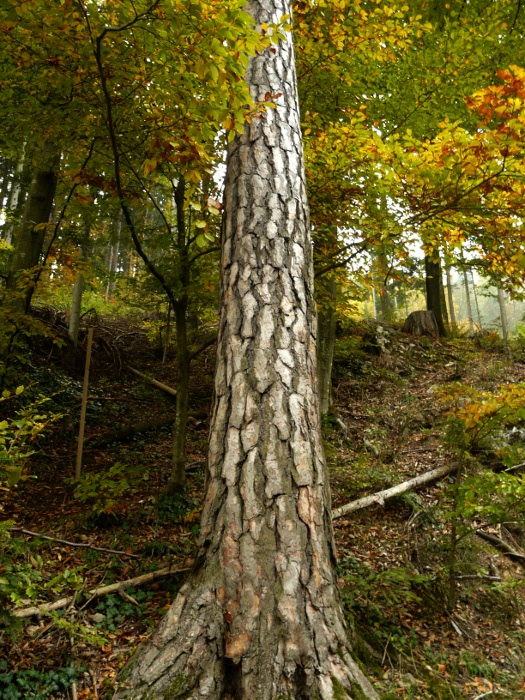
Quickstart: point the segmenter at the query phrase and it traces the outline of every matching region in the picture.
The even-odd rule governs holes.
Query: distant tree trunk
[[[377,294],[374,286],[372,289],[372,296],[373,316],[374,320],[378,320],[377,299]]]
[[[318,364],[319,398],[321,415],[329,414],[332,410],[332,370],[335,340],[336,324],[337,320],[335,307],[336,301],[336,278],[332,276],[325,280],[321,278],[319,282],[324,288],[323,298],[318,311],[317,360]]]
[[[0,177],[0,210],[4,210],[4,205],[7,201],[9,191],[11,186],[13,170],[12,162],[6,158],[1,158]]]
[[[440,272],[439,282],[440,284],[440,294],[441,306],[443,314],[443,318],[445,329],[449,329],[449,315],[447,307],[446,297],[445,292],[445,287],[443,281],[443,272],[441,262],[439,262]]]
[[[106,292],[105,296],[107,300],[112,297],[114,292],[118,267],[122,221],[121,217],[119,216],[117,223],[112,229],[108,246],[107,267],[109,275],[106,287]]]
[[[463,275],[465,295],[466,301],[467,311],[469,326],[471,333],[474,331],[474,326],[470,293],[468,280],[467,271],[465,267],[463,267]]]
[[[383,323],[388,324],[392,323],[393,314],[391,296],[388,287],[388,262],[387,253],[383,244],[377,248],[377,260],[379,267],[379,271],[376,278],[377,279],[379,296],[379,318]]]
[[[450,317],[450,322],[453,329],[457,328],[457,323],[456,319],[454,303],[453,292],[453,288],[450,270],[450,266],[446,264],[446,281],[448,301],[448,305]]]
[[[508,344],[509,337],[508,328],[508,320],[506,307],[504,293],[502,289],[498,287],[497,293],[498,301],[500,312],[500,316],[502,335],[505,344]]]
[[[21,273],[36,267],[39,263],[46,234],[46,228],[51,214],[57,183],[56,168],[58,164],[58,157],[54,146],[46,145],[43,149],[37,165],[34,169],[21,222],[16,234],[15,249],[10,264],[10,268],[6,285],[7,289],[12,292],[16,290]],[[12,308],[24,313],[28,310],[35,285],[34,281],[28,280],[26,288],[17,299],[13,297],[9,303]]]
[[[80,322],[82,299],[85,283],[83,274],[78,270],[73,290],[68,333],[75,346],[77,345]],[[91,224],[89,222],[85,228],[84,243],[77,248],[81,258],[85,255],[90,233]]]
[[[248,79],[255,101],[278,91],[277,107],[245,127],[244,133],[233,140],[228,149],[221,265],[222,280],[215,396],[210,437],[207,483],[195,568],[150,642],[141,650],[125,672],[115,699],[176,698],[216,700],[325,700],[378,697],[350,655],[337,588],[328,478],[325,469],[316,388],[316,333],[312,259],[292,44],[289,37],[250,60]],[[253,0],[248,4],[257,26],[290,12],[290,2]]]
[[[436,320],[440,336],[446,336],[446,330],[443,316],[442,299],[442,295],[441,268],[439,260],[425,254],[425,274],[426,296],[426,302],[427,310],[433,312]]]
[[[167,313],[165,333],[163,353],[162,362],[164,364],[166,363],[168,354],[171,335],[171,325],[172,305],[170,300],[168,303],[168,309]]]
[[[23,148],[22,153],[16,165],[10,185],[9,197],[7,197],[5,209],[6,221],[3,228],[2,237],[7,243],[11,244],[13,240],[13,234],[16,228],[17,219],[21,213],[21,207],[23,203],[23,195],[25,160],[25,148]]]
[[[479,304],[478,298],[473,271],[471,269],[472,288],[475,302],[478,319],[478,321],[480,329],[483,329],[483,325],[482,320]]]
[[[70,338],[76,347],[77,344],[80,323],[82,296],[84,289],[84,278],[81,272],[77,272],[77,276],[74,283],[71,306],[69,327],[68,332]]]
[[[173,430],[172,455],[172,468],[168,488],[169,493],[180,493],[184,490],[186,478],[186,453],[185,449],[189,403],[189,388],[190,356],[188,347],[187,326],[189,272],[188,251],[186,243],[186,227],[184,205],[185,181],[181,176],[175,194],[175,200],[177,216],[177,248],[178,258],[177,265],[179,294],[173,303],[173,311],[175,319],[177,356],[177,386],[176,413]]]

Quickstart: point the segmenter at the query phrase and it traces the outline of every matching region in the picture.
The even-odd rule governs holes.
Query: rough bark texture
[[[128,666],[115,698],[160,698],[264,700],[330,700],[356,697],[351,690],[360,685],[361,697],[378,697],[350,656],[336,584],[328,481],[325,471],[316,394],[316,351],[311,252],[291,38],[252,60],[247,75],[255,99],[264,99],[266,93],[282,93],[276,109],[255,120],[229,148],[226,184],[222,260],[222,297],[214,407],[210,440],[207,488],[202,520],[200,545],[195,569],[150,642]],[[260,0],[248,5],[257,23],[274,21],[289,10],[289,2]]]
[[[406,320],[403,327],[403,331],[418,336],[422,336],[439,337],[439,332],[438,325],[433,311],[428,311],[419,310],[411,313]]]

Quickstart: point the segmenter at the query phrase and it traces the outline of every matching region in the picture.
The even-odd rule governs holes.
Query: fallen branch
[[[92,598],[96,598],[134,586],[134,587],[146,584],[163,577],[173,574],[189,571],[192,563],[183,567],[174,568],[168,567],[141,575],[135,578],[92,589],[88,591],[88,595]],[[69,596],[53,602],[12,611],[13,615],[20,618],[25,618],[66,607],[71,602],[74,600],[75,596]]]
[[[139,434],[157,431],[167,427],[172,427],[175,419],[174,414],[172,416],[158,420],[142,422],[123,428],[110,430],[101,434],[88,437],[83,443],[87,445],[89,442],[89,447],[103,447],[118,442],[127,442],[132,440]],[[207,416],[206,412],[202,411],[188,411],[188,417],[200,420],[205,420]]]
[[[477,536],[493,545],[498,551],[502,552],[505,556],[519,564],[525,569],[525,555],[518,552],[510,545],[498,536],[487,533],[481,530],[476,530],[476,534]]]
[[[422,486],[437,480],[454,472],[458,469],[457,464],[452,464],[432,470],[424,474],[399,484],[390,488],[356,500],[339,507],[332,511],[332,519],[336,519],[374,504],[378,504],[384,506],[385,501]]]
[[[173,396],[177,396],[177,391],[171,387],[150,377],[147,375],[131,367],[128,367],[129,370],[138,376],[146,380],[156,387]]]
[[[37,537],[45,540],[54,541],[69,546],[81,548],[85,548],[103,552],[136,558],[140,558],[140,555],[123,551],[100,547],[95,546],[87,543],[82,543],[74,542],[46,535],[19,527],[13,527],[9,528],[9,532],[18,532],[33,537]]]
[[[197,347],[193,349],[190,348],[189,360],[190,362],[194,359],[205,350],[216,342],[218,337],[218,333],[214,333],[206,339]]]

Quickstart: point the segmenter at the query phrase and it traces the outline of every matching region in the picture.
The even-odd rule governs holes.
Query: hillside
[[[81,484],[73,482],[86,337],[83,333],[78,350],[40,343],[31,350],[29,382],[22,393],[4,404],[7,419],[42,396],[50,399],[38,405],[38,416],[58,415],[30,446],[36,451],[26,460],[26,479],[4,493],[1,520],[15,521],[0,559],[0,600],[12,611],[67,598],[56,610],[13,620],[4,616],[5,627],[0,633],[0,700],[24,698],[39,688],[36,698],[109,698],[116,675],[140,641],[146,638],[169,606],[191,564],[198,532],[208,433],[208,415],[213,383],[214,348],[203,353],[192,368],[188,449],[188,489],[184,498],[168,497],[163,491],[170,472],[172,397],[130,371],[131,366],[167,385],[173,382],[173,368],[155,355],[140,324],[105,320],[96,327]],[[334,520],[341,592],[356,653],[384,700],[511,698],[525,698],[525,611],[522,586],[525,561],[525,529],[517,495],[502,523],[488,507],[460,511],[453,474],[416,491]],[[339,334],[334,365],[334,401],[338,418],[325,421],[325,448],[331,476],[333,508],[438,468],[462,462],[461,480],[486,470],[496,474],[504,468],[501,451],[507,442],[518,456],[522,440],[519,411],[498,425],[494,420],[483,439],[470,444],[467,461],[446,414],[481,393],[525,381],[525,345],[506,350],[495,335],[434,340],[405,335],[398,328],[359,323]],[[121,591],[93,593],[95,589],[170,567],[175,573],[148,577]],[[486,503],[503,500],[485,487]],[[455,535],[455,557],[451,559],[451,533]],[[519,468],[509,473],[521,484]]]

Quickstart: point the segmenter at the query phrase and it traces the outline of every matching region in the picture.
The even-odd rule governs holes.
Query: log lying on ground
[[[168,567],[144,574],[134,578],[100,587],[89,590],[87,594],[90,598],[96,598],[125,589],[132,586],[140,586],[169,575],[189,571],[193,562],[189,562],[183,567]],[[38,606],[33,606],[13,611],[13,615],[20,618],[25,618],[63,608],[75,600],[75,596],[68,596],[58,600]]]
[[[426,473],[390,488],[356,500],[332,510],[332,519],[336,519],[367,507],[373,504],[384,505],[387,500],[437,480],[456,471],[458,467],[457,463],[432,470]]]
[[[131,367],[128,367],[129,370],[138,376],[146,380],[156,387],[173,396],[177,397],[177,391],[171,387],[150,377],[147,375]]]
[[[495,535],[480,530],[476,530],[476,535],[487,542],[491,544],[506,557],[519,564],[523,568],[525,569],[525,555],[516,551],[514,548],[502,539]]]

